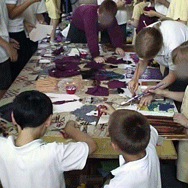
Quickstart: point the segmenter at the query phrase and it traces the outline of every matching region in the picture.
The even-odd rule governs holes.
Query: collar
[[[136,170],[139,168],[140,168],[144,167],[148,165],[148,153],[146,149],[146,155],[141,159],[134,161],[133,161],[126,163],[126,162],[123,158],[124,157],[120,156],[120,161],[121,163],[119,167],[111,171],[111,173],[115,176],[121,174],[122,172]],[[124,163],[122,163],[122,159],[124,160]]]
[[[15,146],[15,137],[13,137],[12,135],[8,137],[8,142],[12,148],[18,152],[23,153],[28,152],[44,144],[43,140],[42,139],[38,139],[34,140],[33,141],[29,143],[19,147]]]

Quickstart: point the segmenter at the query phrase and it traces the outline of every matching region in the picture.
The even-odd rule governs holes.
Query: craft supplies
[[[75,85],[67,85],[65,89],[66,89],[67,94],[75,94],[76,90],[77,89]]]

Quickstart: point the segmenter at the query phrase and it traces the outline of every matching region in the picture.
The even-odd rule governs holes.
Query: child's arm
[[[133,77],[129,83],[128,81],[128,87],[131,93],[134,94],[138,87],[138,82],[139,78],[146,68],[148,64],[148,61],[146,60],[139,60],[139,61],[138,63],[134,74]]]
[[[13,4],[9,4],[7,3],[8,14],[10,19],[13,19],[23,13],[24,11],[25,10],[32,4],[36,2],[38,2],[41,0],[28,0],[23,3],[19,5]]]
[[[0,45],[5,49],[7,53],[10,58],[11,61],[14,62],[16,61],[18,57],[17,50],[12,47],[8,42],[1,37],[0,38]]]
[[[88,135],[78,130],[75,126],[76,126],[76,122],[74,121],[71,121],[67,122],[67,123],[65,127],[65,130],[66,134],[67,134],[73,139],[77,141],[87,142],[86,143],[88,144],[89,148],[89,154],[91,154],[96,151],[97,147],[97,145],[95,141]]]

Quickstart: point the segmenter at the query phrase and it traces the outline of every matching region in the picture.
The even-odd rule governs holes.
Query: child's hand
[[[143,96],[140,101],[139,106],[140,109],[143,105],[147,105],[146,106],[151,103],[151,102],[154,98],[154,95],[150,94],[149,95]]]
[[[125,53],[123,49],[118,47],[118,48],[115,49],[115,53],[119,55],[124,55]]]
[[[18,57],[18,54],[16,49],[14,48],[9,44],[8,45],[6,50],[9,56],[11,61],[13,62],[17,61]]]
[[[139,80],[133,79],[129,81],[128,84],[128,88],[132,94],[133,95],[134,95],[137,89],[139,84],[138,81]]]
[[[21,48],[20,47],[19,42],[12,38],[10,38],[9,42],[11,46],[17,50]]]
[[[183,126],[188,128],[188,119],[181,113],[174,113],[173,120],[175,123],[178,123],[182,125]]]
[[[100,111],[108,114],[112,114],[115,110],[112,106],[106,103],[102,104],[100,104],[106,108],[101,108]]]
[[[98,63],[103,63],[107,60],[106,59],[105,57],[98,56],[94,58],[94,61]]]

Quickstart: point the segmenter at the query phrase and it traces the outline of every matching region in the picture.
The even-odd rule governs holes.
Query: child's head
[[[172,55],[171,53],[173,63],[176,65],[176,73],[179,78],[188,78],[188,41],[187,41],[183,43],[172,51]]]
[[[98,20],[101,25],[110,25],[112,23],[117,12],[117,6],[115,2],[111,0],[105,0],[105,2],[104,0],[100,6],[99,5],[98,14]]]
[[[162,47],[163,43],[163,38],[161,33],[158,29],[151,27],[145,27],[147,28],[143,28],[138,34],[135,41],[135,50],[138,56],[143,59],[145,60],[149,60],[155,57]]]
[[[21,93],[17,96],[16,97],[13,102],[13,115],[14,119],[19,126],[23,129],[27,127],[29,127],[33,128],[38,127],[44,123],[50,116],[53,112],[52,103],[49,97],[42,93],[38,91],[30,90],[32,91],[26,91]]]
[[[110,116],[109,123],[109,134],[111,138],[112,143],[118,146],[118,147],[123,153],[132,155],[136,155],[144,151],[147,146],[149,142],[150,136],[150,125],[146,117],[145,117],[141,114],[135,111],[122,109],[123,110],[117,110]]]

